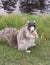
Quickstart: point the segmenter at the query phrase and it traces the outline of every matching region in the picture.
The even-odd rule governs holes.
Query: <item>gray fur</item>
[[[0,31],[0,40],[7,40],[9,45],[9,46],[14,47],[18,46],[17,45],[17,33],[18,33],[16,29],[14,28],[6,28]]]
[[[27,49],[29,48],[35,46],[35,42],[34,44],[35,39],[36,38],[32,37],[31,33],[29,32],[27,26],[24,27],[20,29],[18,34],[17,34],[18,46],[18,50],[23,50],[27,52],[31,52]],[[38,39],[38,35],[36,31],[37,36],[36,36]]]
[[[28,48],[35,46],[35,43],[34,42],[36,37],[38,38],[38,35],[35,29],[34,33],[36,33],[36,35],[37,36],[32,36],[30,32],[27,27],[29,27],[27,25],[23,27],[19,30],[19,31],[14,28],[6,28],[0,31],[0,41],[1,39],[4,40],[6,39],[11,47],[19,48],[17,49],[20,50],[28,52],[31,52],[27,50],[29,49]]]

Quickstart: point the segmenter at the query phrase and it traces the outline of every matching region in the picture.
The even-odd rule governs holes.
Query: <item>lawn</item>
[[[45,15],[39,16],[27,14],[21,15],[10,14],[12,15],[4,16],[0,16],[0,30],[5,28],[8,27],[13,27],[19,29],[24,26],[27,22],[28,20],[32,21],[35,20],[36,21],[37,31],[39,35],[39,37],[35,42],[36,44],[37,45],[29,50],[33,51],[29,54],[24,52],[19,51],[16,49],[9,46],[6,41],[1,41],[0,39],[0,65],[50,65],[50,15]]]

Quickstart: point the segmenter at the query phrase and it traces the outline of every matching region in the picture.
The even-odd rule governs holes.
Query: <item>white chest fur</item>
[[[21,50],[27,50],[29,48],[34,46],[34,40],[32,40],[34,39],[26,40],[25,39],[18,42],[21,44],[18,45],[18,49]]]

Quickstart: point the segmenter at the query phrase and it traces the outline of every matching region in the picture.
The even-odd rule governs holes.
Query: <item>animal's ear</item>
[[[29,19],[27,22],[28,23],[30,23]]]
[[[30,23],[29,19],[27,22],[28,23]],[[33,22],[36,23],[35,19]],[[31,22],[32,22],[32,21],[31,20]]]
[[[36,23],[35,19],[33,22]]]
[[[25,25],[26,25],[27,27],[28,23],[30,23],[29,19]]]

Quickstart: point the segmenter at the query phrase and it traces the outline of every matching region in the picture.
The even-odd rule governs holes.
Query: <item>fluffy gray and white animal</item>
[[[4,40],[6,39],[11,47],[19,48],[17,49],[23,51],[24,51],[28,53],[32,52],[29,50],[27,50],[31,47],[35,46],[35,42],[34,44],[36,38],[38,38],[38,34],[36,29],[36,25],[35,22],[28,22],[30,23],[26,23],[28,24],[26,25],[19,30],[18,30],[15,28],[6,28],[0,31],[0,41],[1,39]]]

